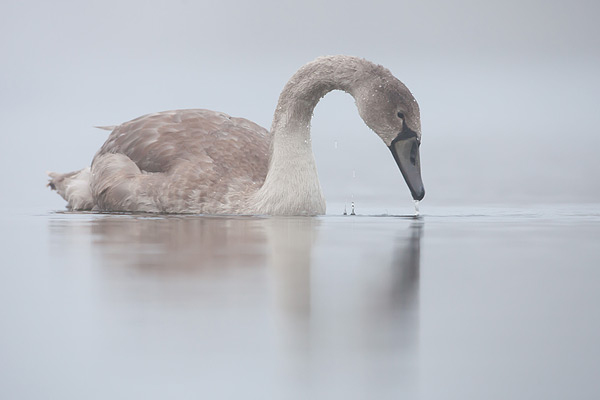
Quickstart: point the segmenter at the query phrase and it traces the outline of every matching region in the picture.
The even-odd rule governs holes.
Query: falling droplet
[[[355,212],[355,207],[354,202],[352,202],[351,207],[351,214],[349,215],[356,215]]]
[[[415,214],[415,216],[419,216],[420,215],[419,208],[419,202],[421,201],[417,200],[414,200]]]

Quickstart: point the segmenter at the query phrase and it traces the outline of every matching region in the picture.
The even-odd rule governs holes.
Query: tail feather
[[[88,167],[81,170],[65,173],[47,172],[50,179],[47,185],[52,190],[56,190],[59,195],[68,202],[67,208],[73,210],[91,210],[93,207],[93,200],[90,188],[90,168]]]
[[[115,125],[113,126],[94,126],[94,128],[95,128],[108,131],[113,131],[117,126]]]

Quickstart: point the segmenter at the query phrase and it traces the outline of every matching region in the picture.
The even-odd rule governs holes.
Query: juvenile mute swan
[[[168,111],[146,115],[115,127],[107,140],[94,157],[90,167],[64,174],[50,172],[49,188],[56,190],[68,203],[68,208],[74,210],[120,211],[166,213],[304,215],[325,214],[326,207],[319,181],[311,146],[310,123],[314,107],[324,95],[333,90],[343,90],[354,97],[361,118],[389,147],[415,200],[420,200],[425,196],[420,169],[419,149],[421,138],[420,110],[417,103],[408,88],[383,67],[359,58],[347,56],[329,56],[318,58],[300,68],[284,87],[274,114],[271,132],[243,118],[235,118],[223,113],[200,109]]]

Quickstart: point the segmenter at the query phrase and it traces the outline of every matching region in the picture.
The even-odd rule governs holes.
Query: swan
[[[311,144],[310,124],[314,108],[322,97],[332,90],[342,90],[353,96],[361,118],[388,146],[415,200],[421,200],[425,193],[421,176],[419,150],[421,139],[420,109],[408,88],[387,69],[364,59],[350,56],[337,55],[318,58],[301,67],[286,84],[279,97],[270,132],[249,120],[232,117],[224,113],[200,109],[166,111],[146,115],[114,127],[106,127],[113,131],[94,157],[90,167],[68,173],[47,172],[50,177],[48,185],[66,200],[68,209],[84,211],[220,214],[298,215],[323,215],[327,209],[319,181]]]

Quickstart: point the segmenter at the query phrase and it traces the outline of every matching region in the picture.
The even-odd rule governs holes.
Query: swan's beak
[[[402,132],[394,139],[389,147],[400,170],[410,190],[414,200],[423,200],[425,192],[421,176],[419,149],[419,144],[416,135],[409,135],[405,132]]]

